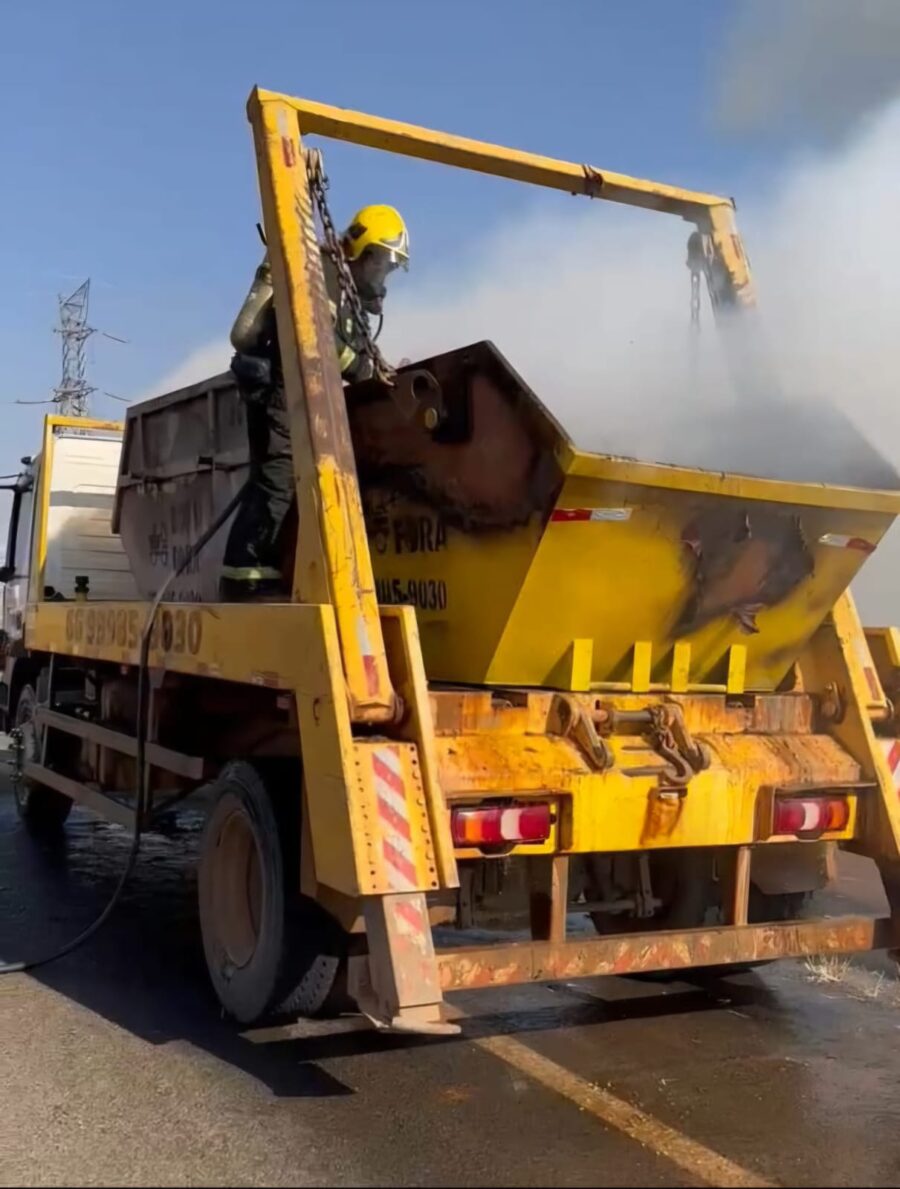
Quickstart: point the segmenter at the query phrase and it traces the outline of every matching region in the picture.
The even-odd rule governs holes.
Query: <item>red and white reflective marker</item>
[[[839,534],[825,533],[819,537],[819,543],[836,548],[847,548],[866,553],[873,553],[876,546],[864,538]]]
[[[626,507],[611,508],[557,508],[552,511],[550,518],[550,522],[623,522],[629,520],[633,509]]]
[[[381,833],[382,850],[389,885],[393,891],[411,891],[416,889],[418,882],[402,763],[396,748],[385,744],[372,752],[372,765]]]
[[[878,740],[882,749],[893,780],[895,791],[900,798],[900,740],[890,738]]]
[[[534,803],[526,805],[494,805],[479,807],[462,807],[453,809],[451,815],[452,838],[455,845],[479,847],[521,842],[543,842],[550,836],[552,820],[550,805],[546,803]]]
[[[773,834],[780,835],[813,836],[846,829],[850,818],[849,802],[845,796],[823,796],[819,797],[778,797],[775,801],[773,815]]]

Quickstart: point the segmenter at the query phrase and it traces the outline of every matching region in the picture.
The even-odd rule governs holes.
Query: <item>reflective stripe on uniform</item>
[[[353,365],[358,353],[349,344],[348,339],[352,334],[354,328],[352,318],[344,319],[343,330],[338,330],[337,325],[338,306],[334,300],[329,299],[329,307],[333,323],[335,327],[335,341],[338,352],[339,369],[343,377]]]
[[[226,578],[238,581],[268,581],[279,580],[283,577],[280,571],[272,567],[237,567],[224,565],[221,569],[221,575]]]

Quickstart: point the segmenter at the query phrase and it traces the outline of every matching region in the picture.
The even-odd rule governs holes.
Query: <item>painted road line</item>
[[[605,1089],[596,1086],[510,1036],[473,1037],[473,1043],[506,1063],[541,1085],[566,1098],[601,1121],[673,1163],[698,1181],[725,1189],[733,1188],[774,1189],[773,1183],[729,1160],[713,1150],[690,1138]]]

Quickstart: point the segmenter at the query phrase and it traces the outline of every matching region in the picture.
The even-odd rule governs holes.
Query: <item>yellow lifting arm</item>
[[[735,222],[733,201],[725,197],[686,189],[487,143],[307,100],[259,90],[260,99],[275,99],[296,111],[301,134],[316,134],[355,144],[613,202],[673,214],[695,225],[708,242],[711,266],[707,273],[715,304],[745,306],[755,304],[749,266]]]
[[[289,420],[299,524],[292,594],[295,602],[332,605],[336,621],[351,717],[360,722],[388,721],[397,715],[398,707],[389,675],[362,510],[359,487],[305,165],[293,110],[279,97],[254,90],[248,108],[254,136],[263,213],[272,268],[275,306]]]

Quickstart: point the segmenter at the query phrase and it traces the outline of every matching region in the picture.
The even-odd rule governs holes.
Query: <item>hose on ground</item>
[[[150,643],[158,611],[170,586],[187,568],[223,526],[244,498],[248,488],[246,482],[214,521],[190,547],[176,569],[171,572],[158,591],[147,617],[141,637],[138,671],[138,692],[136,714],[136,801],[131,845],[126,863],[111,897],[99,915],[83,930],[69,941],[47,954],[29,959],[0,963],[0,975],[27,972],[59,960],[77,949],[95,935],[111,917],[134,870],[139,856],[145,808],[147,803],[147,766],[145,760],[147,727],[145,705]]]

